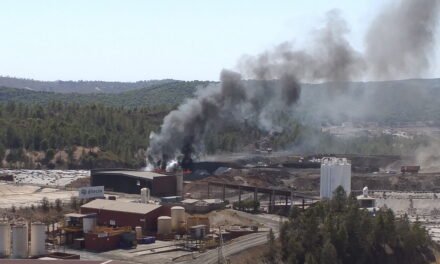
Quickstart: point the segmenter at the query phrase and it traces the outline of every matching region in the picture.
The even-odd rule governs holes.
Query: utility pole
[[[223,240],[221,226],[219,228],[219,239],[218,256],[218,264],[225,264],[227,263],[225,257],[224,259],[223,250]]]

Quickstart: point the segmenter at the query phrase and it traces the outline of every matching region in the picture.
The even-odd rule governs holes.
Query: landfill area
[[[74,181],[80,178],[90,177],[90,171],[86,170],[16,170],[0,169],[0,175],[9,175],[13,176],[15,183],[20,184],[30,184],[44,186],[65,186]]]
[[[11,208],[12,205],[17,208],[22,207],[26,207],[39,204],[43,198],[47,198],[52,203],[59,198],[62,201],[69,201],[71,197],[77,195],[77,190],[66,189],[65,186],[78,179],[87,177],[90,175],[90,171],[82,170],[16,170],[0,169],[0,194],[2,199],[0,199],[0,208]]]

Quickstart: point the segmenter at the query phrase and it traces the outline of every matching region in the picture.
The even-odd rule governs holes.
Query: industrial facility
[[[379,169],[371,171],[369,167],[383,167],[374,156],[367,162],[368,166],[361,163],[369,158],[335,156],[320,156],[308,158],[295,157],[277,162],[256,160],[248,161],[243,166],[236,162],[234,168],[219,167],[207,176],[193,180],[183,179],[187,174],[126,170],[92,170],[90,176],[90,184],[70,191],[81,203],[76,209],[65,212],[63,221],[58,221],[54,228],[45,223],[14,220],[0,223],[0,255],[6,259],[68,259],[92,256],[120,260],[128,259],[141,263],[156,257],[159,263],[166,263],[171,258],[182,258],[195,252],[215,252],[214,248],[221,250],[223,243],[240,248],[240,240],[233,240],[241,236],[248,236],[251,241],[265,241],[269,228],[276,229],[279,225],[278,215],[287,215],[290,209],[294,206],[305,210],[321,199],[331,199],[336,188],[341,185],[347,194],[355,193],[360,207],[374,214],[383,204],[392,207],[398,204],[376,191],[369,191],[367,187],[359,188],[359,176],[368,177],[368,186],[376,177],[372,177]],[[286,176],[278,176],[287,181],[282,185],[271,185],[268,181],[277,178],[277,173],[292,172],[292,179],[298,179],[297,173],[305,172],[313,180],[312,191],[296,188],[301,185],[289,183]],[[413,166],[405,166],[405,178],[417,173]],[[409,205],[414,207],[410,213],[416,212],[415,207],[419,207],[416,200]],[[400,170],[401,163],[396,163],[396,171]],[[18,186],[8,188],[15,191]],[[258,181],[262,179],[268,180],[264,183]],[[213,166],[219,164],[209,163]]]
[[[91,170],[91,186],[104,186],[106,190],[110,191],[133,194],[138,194],[142,188],[147,188],[151,191],[151,195],[159,197],[164,196],[182,195],[183,175],[175,174],[164,174],[156,172],[147,171],[125,170]]]

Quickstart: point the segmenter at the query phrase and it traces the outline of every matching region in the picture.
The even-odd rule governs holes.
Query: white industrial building
[[[323,199],[328,198],[332,198],[333,193],[338,186],[342,186],[347,194],[350,194],[351,190],[351,165],[348,160],[344,158],[326,157],[321,160],[320,186],[320,197]]]

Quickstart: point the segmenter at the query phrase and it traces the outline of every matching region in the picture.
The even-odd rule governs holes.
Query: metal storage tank
[[[136,239],[142,239],[143,234],[142,233],[142,228],[141,226],[137,226],[135,227]]]
[[[158,217],[157,224],[158,222],[157,233],[158,234],[163,235],[170,234],[172,231],[172,223],[171,225],[172,218],[168,216],[162,216]]]
[[[206,235],[206,226],[204,225],[198,225],[196,226],[192,226],[190,229],[190,237],[193,239],[203,239]]]
[[[6,257],[10,255],[11,245],[11,227],[9,223],[7,222],[0,222],[0,257]]]
[[[150,190],[147,188],[142,188],[141,191],[141,202],[144,203],[148,203],[148,202],[150,199]]]
[[[174,206],[172,207],[171,208],[171,216],[172,230],[175,231],[176,231],[184,226],[185,220],[185,210],[183,207],[179,206]]]
[[[18,224],[12,227],[12,258],[27,258],[28,256],[28,230],[27,225],[23,224]]]
[[[46,252],[45,244],[46,236],[46,231],[45,233],[46,228],[45,224],[38,222],[36,222],[31,224],[31,237],[30,252],[30,256],[37,256],[44,255]]]
[[[95,229],[96,225],[96,216],[94,215],[92,216],[87,216],[83,218],[83,232],[86,233],[91,232]]]
[[[332,198],[334,190],[339,186],[342,186],[348,195],[351,191],[351,165],[346,158],[340,158],[329,157],[321,159],[321,166],[320,189],[320,198]]]

